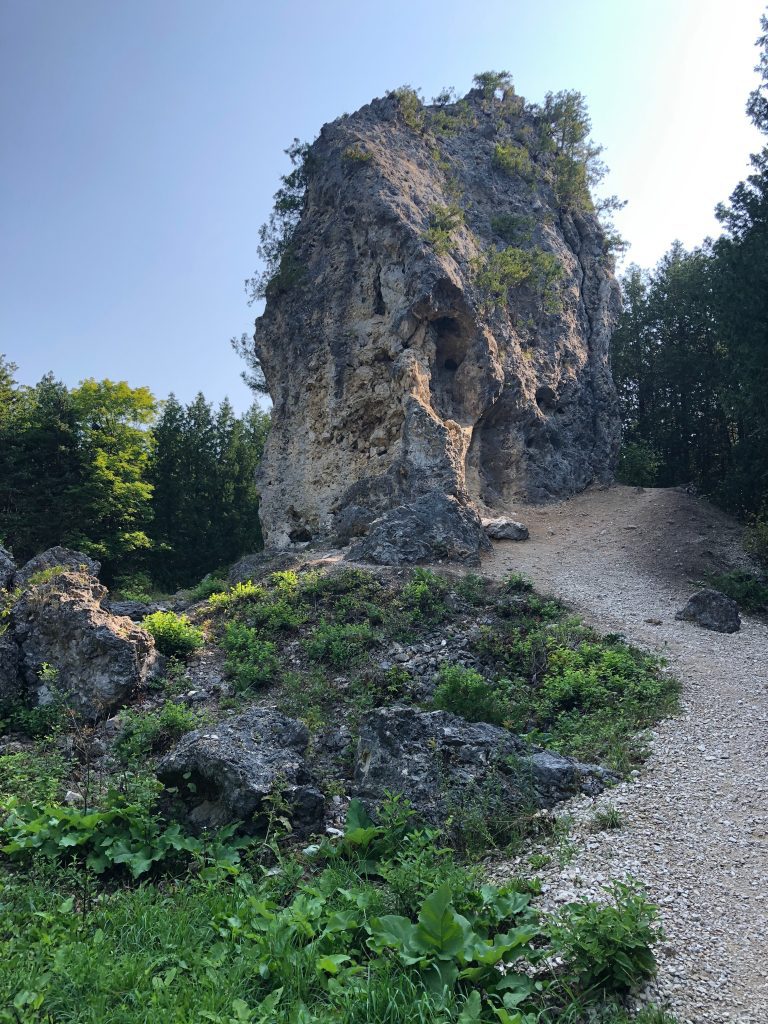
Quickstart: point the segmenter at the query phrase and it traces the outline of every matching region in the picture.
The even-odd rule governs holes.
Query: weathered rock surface
[[[482,524],[488,536],[493,539],[498,540],[503,540],[522,541],[528,539],[529,535],[528,528],[523,524],[517,521],[503,517],[491,519],[483,519]]]
[[[26,589],[13,608],[12,617],[13,632],[20,649],[21,673],[33,704],[47,704],[54,698],[50,684],[39,676],[42,665],[48,665],[56,671],[55,687],[79,713],[86,717],[96,717],[121,705],[134,691],[160,670],[162,663],[151,636],[129,619],[112,615],[101,606],[108,592],[98,581],[84,573],[66,571],[52,579]]]
[[[467,807],[487,797],[498,803],[498,810],[529,806],[549,807],[579,793],[597,793],[615,776],[599,766],[586,765],[546,750],[531,754],[526,744],[503,728],[485,723],[472,723],[444,711],[424,711],[400,705],[374,710],[362,719],[354,769],[354,793],[373,804],[383,800],[387,791],[402,793],[411,801],[420,818],[439,826],[462,805]]]
[[[310,151],[304,209],[282,270],[268,287],[266,310],[256,323],[255,343],[274,405],[261,476],[261,517],[269,548],[325,537],[349,537],[380,514],[436,490],[502,512],[513,499],[546,500],[610,478],[619,443],[619,416],[607,359],[609,338],[621,304],[602,230],[593,214],[564,209],[555,194],[555,156],[537,143],[543,127],[542,113],[509,91],[502,100],[473,91],[460,104],[423,108],[420,128],[407,124],[396,96],[380,99],[325,126]],[[504,246],[554,258],[561,274],[549,299],[533,274],[516,286],[493,295],[477,269]],[[463,220],[448,233],[447,246],[434,245],[426,235],[438,213],[454,204],[461,208]],[[497,147],[512,145],[527,151],[522,172],[508,173],[498,167]],[[348,508],[356,506],[351,530]]]
[[[476,565],[480,563],[479,552],[491,549],[477,512],[454,497],[438,491],[433,491],[420,498],[386,512],[372,523],[366,536],[352,545],[348,557],[353,560],[366,561],[384,565],[414,564],[442,559]]]
[[[705,628],[722,633],[732,633],[740,630],[741,622],[737,602],[718,591],[711,589],[704,589],[691,596],[683,608],[676,613],[675,618],[681,620],[691,621]]]
[[[16,570],[16,566],[12,556],[1,544],[0,547],[0,590],[9,588]]]
[[[237,717],[187,734],[159,764],[157,774],[166,785],[178,787],[180,797],[188,807],[189,821],[199,827],[215,827],[235,821],[242,821],[246,827],[254,825],[264,809],[264,801],[278,786],[282,795],[291,806],[294,820],[300,827],[310,827],[322,822],[323,796],[315,786],[304,759],[310,733],[305,725],[270,708],[255,708]]]
[[[10,630],[0,633],[0,709],[10,706],[18,700],[22,690],[22,683],[19,671],[19,653],[18,646]]]
[[[68,569],[75,573],[84,573],[92,577],[98,577],[101,567],[100,563],[83,553],[60,546],[54,546],[29,560],[24,566],[17,571],[13,581],[15,587],[24,587],[32,577],[43,571],[56,568]]]

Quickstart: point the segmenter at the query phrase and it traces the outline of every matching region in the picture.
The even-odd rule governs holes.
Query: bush
[[[276,645],[260,636],[259,631],[240,622],[232,622],[227,624],[222,642],[226,655],[225,666],[237,690],[249,690],[265,686],[279,678],[281,667]]]
[[[548,306],[554,308],[554,284],[562,274],[562,267],[555,254],[536,249],[524,249],[511,246],[501,250],[493,250],[474,260],[473,265],[476,286],[485,296],[487,307],[500,308],[507,304],[509,289],[530,285],[543,295]]]
[[[508,143],[497,143],[494,149],[492,160],[492,166],[509,176],[520,176],[527,178],[531,176],[533,168],[528,151],[523,147]]]
[[[617,481],[624,484],[647,487],[654,487],[658,479],[658,473],[662,459],[649,442],[641,441],[623,443],[620,451],[618,468],[616,475]]]
[[[178,615],[171,611],[158,611],[144,617],[141,624],[154,638],[158,651],[167,656],[186,657],[204,645],[204,634],[200,629],[192,625],[186,615]]]
[[[365,653],[377,639],[376,634],[369,622],[357,623],[329,623],[323,620],[315,629],[304,645],[309,657],[316,661],[325,661],[338,668],[348,667],[360,661]]]
[[[119,577],[115,583],[115,589],[122,599],[134,601],[141,603],[151,603],[153,592],[157,589],[148,573],[140,572]]]
[[[456,203],[448,206],[435,205],[430,209],[429,227],[423,234],[424,239],[433,247],[438,254],[447,254],[454,246],[453,234],[464,222],[464,212]]]
[[[210,607],[216,611],[225,610],[234,606],[247,602],[264,600],[266,593],[265,588],[256,584],[252,580],[238,582],[228,590],[214,593],[208,597]]]
[[[187,590],[186,595],[189,600],[195,602],[205,600],[216,594],[220,593],[226,586],[226,581],[209,574],[204,577],[196,586]]]
[[[121,731],[115,743],[115,749],[122,761],[130,763],[167,748],[174,741],[203,723],[203,716],[184,705],[168,701],[156,712],[143,713],[135,710],[124,710],[120,715]]]
[[[423,618],[433,621],[440,621],[446,613],[445,597],[448,591],[448,585],[445,579],[426,569],[416,568],[413,572],[411,579],[402,589],[402,596],[403,606],[412,613],[412,617],[417,619]]]
[[[713,573],[706,576],[706,583],[725,594],[737,602],[742,610],[748,613],[758,614],[768,612],[768,585],[757,575],[744,570],[735,570],[725,573]]]
[[[421,97],[415,89],[408,85],[404,85],[386,94],[396,99],[404,122],[415,131],[420,131],[424,122],[424,112]]]
[[[572,903],[564,908],[551,930],[552,945],[563,958],[571,975],[579,987],[586,992],[597,990],[604,994],[624,993],[656,974],[656,963],[652,947],[664,936],[655,926],[658,916],[656,908],[647,902],[635,887],[615,881],[611,886],[604,888],[611,901],[604,905],[593,903]]]
[[[481,675],[477,671],[458,665],[443,665],[438,674],[438,683],[433,699],[433,707],[453,713],[473,722],[482,721],[497,724],[501,724],[507,716],[508,706],[502,695]]]

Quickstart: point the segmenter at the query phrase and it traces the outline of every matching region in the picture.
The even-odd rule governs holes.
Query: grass
[[[488,901],[529,899],[541,890],[535,879],[520,878],[503,897],[485,884],[478,861],[495,850],[524,850],[527,835],[553,839],[552,851],[528,858],[531,870],[574,856],[567,818],[536,815],[534,806],[509,809],[499,789],[510,781],[493,775],[454,794],[444,834],[417,827],[404,803],[393,797],[375,825],[358,814],[344,839],[293,840],[288,832],[239,852],[232,837],[215,849],[171,829],[154,804],[158,785],[149,772],[155,757],[184,732],[202,722],[200,714],[170,700],[151,712],[124,710],[115,749],[123,764],[94,782],[87,813],[55,805],[67,778],[76,783],[84,767],[67,763],[45,737],[31,750],[0,757],[0,799],[32,805],[12,825],[13,848],[0,826],[0,1024],[197,1023],[313,1024],[332,1020],[358,1024],[491,1024],[504,1007],[492,988],[499,975],[477,969],[471,982],[459,980],[445,953],[448,988],[442,996],[430,979],[438,967],[417,967],[401,942],[412,941],[426,902],[443,890],[445,923],[460,913],[482,940],[518,927],[533,927],[537,938],[521,940],[534,970],[547,949],[563,951],[564,965],[555,977],[545,971],[540,990],[520,992],[523,1024],[569,1024],[588,1018],[608,1024],[671,1024],[662,1016],[634,1017],[617,1008],[626,979],[614,976],[614,961],[642,977],[651,969],[652,913],[636,893],[617,894],[610,911],[578,908],[564,924],[521,914],[505,921],[488,919]],[[659,663],[612,637],[599,637],[517,575],[497,584],[472,573],[453,580],[425,569],[389,574],[345,569],[330,574],[285,572],[210,595],[187,624],[221,646],[235,696],[222,699],[211,717],[246,708],[268,686],[270,701],[308,723],[312,735],[344,725],[349,741],[331,760],[323,753],[318,768],[325,794],[346,795],[359,717],[375,706],[426,699],[424,683],[436,682],[434,703],[469,719],[492,722],[559,750],[626,770],[643,756],[637,732],[675,708],[676,686]],[[386,663],[393,642],[440,652],[438,670]],[[183,684],[184,668],[176,662],[166,692]],[[454,643],[470,653],[469,664],[451,663]]]

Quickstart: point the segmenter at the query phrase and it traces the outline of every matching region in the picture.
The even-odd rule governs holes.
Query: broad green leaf
[[[471,934],[471,927],[466,919],[456,913],[451,904],[451,891],[449,885],[443,885],[424,901],[413,936],[413,943],[416,951],[443,956],[456,956],[464,950],[467,939]]]

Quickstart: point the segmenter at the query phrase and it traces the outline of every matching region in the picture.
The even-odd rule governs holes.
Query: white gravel
[[[652,755],[636,779],[595,799],[579,799],[563,809],[574,814],[574,858],[563,868],[556,862],[540,871],[549,905],[595,895],[606,881],[631,875],[642,883],[661,910],[666,941],[658,951],[661,971],[645,997],[667,1006],[686,1024],[768,1024],[768,626],[753,618],[744,618],[741,633],[723,636],[673,618],[694,588],[703,565],[739,561],[739,528],[706,504],[675,490],[643,491],[619,487],[584,494],[566,503],[542,508],[515,507],[514,514],[528,524],[532,539],[524,543],[498,542],[482,569],[495,577],[521,570],[541,588],[562,598],[602,631],[623,633],[632,643],[664,655],[684,687],[682,716],[661,723],[651,736]],[[597,809],[612,804],[620,809],[626,822],[618,831],[591,833],[587,824]]]

